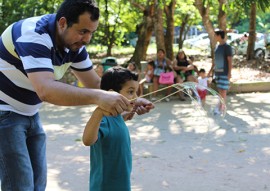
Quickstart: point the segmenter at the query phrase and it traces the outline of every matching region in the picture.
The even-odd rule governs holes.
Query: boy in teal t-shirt
[[[127,115],[124,118],[122,115],[114,116],[110,116],[110,114],[98,107],[97,107],[86,125],[83,135],[83,143],[87,146],[91,146],[90,161],[90,191],[131,191],[130,177],[132,166],[132,157],[129,130],[124,121],[133,117]],[[130,100],[134,100],[138,97],[136,93],[139,87],[138,79],[138,75],[125,68],[119,67],[114,67],[107,70],[103,75],[101,81],[101,89],[109,91],[116,91]],[[140,102],[138,100],[130,102],[134,102],[135,107],[131,107],[130,115],[133,115],[136,109],[136,103]],[[151,102],[150,102],[143,107],[147,107],[152,110],[153,106]]]

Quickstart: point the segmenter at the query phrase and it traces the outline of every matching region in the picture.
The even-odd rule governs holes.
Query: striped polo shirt
[[[76,52],[70,51],[66,48],[64,55],[61,56],[56,49],[55,43],[56,21],[56,14],[50,14],[37,17],[34,17],[19,21],[13,24],[6,29],[1,36],[0,41],[0,110],[5,111],[13,111],[23,115],[30,116],[35,114],[41,106],[41,101],[37,95],[27,76],[27,73],[46,71],[53,72],[56,80],[61,79],[68,68],[71,67],[73,70],[82,71],[92,70],[92,63],[84,46]]]

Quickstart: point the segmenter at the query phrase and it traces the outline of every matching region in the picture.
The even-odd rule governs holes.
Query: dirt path
[[[211,116],[198,115],[197,108],[192,107],[189,101],[181,102],[174,100],[167,102],[158,103],[155,110],[147,115],[136,117],[127,123],[130,128],[132,143],[133,158],[132,191],[241,191],[255,191],[270,190],[270,138],[270,117],[270,93],[253,93],[249,94],[238,94],[229,96],[228,112],[224,119]],[[88,191],[89,159],[89,149],[83,146],[80,140],[84,125],[94,107],[73,107],[65,108],[45,104],[41,111],[42,120],[48,136],[48,191]]]

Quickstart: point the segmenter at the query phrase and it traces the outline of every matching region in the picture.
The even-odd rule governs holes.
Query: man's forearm
[[[102,94],[102,90],[96,89],[81,88],[70,85],[60,82],[56,81],[52,81],[49,85],[45,86],[42,91],[39,91],[38,94],[41,100],[50,103],[57,105],[66,106],[74,106],[83,105],[96,104],[98,99],[98,95]]]

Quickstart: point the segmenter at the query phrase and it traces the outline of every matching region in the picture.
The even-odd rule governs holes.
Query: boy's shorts
[[[204,100],[205,99],[207,94],[207,90],[205,89],[203,90],[197,89],[199,95],[201,100]]]
[[[216,76],[215,81],[216,81],[216,85],[218,89],[227,90],[228,90],[230,85],[230,80],[229,82],[228,77],[227,75],[223,75],[221,76]]]

